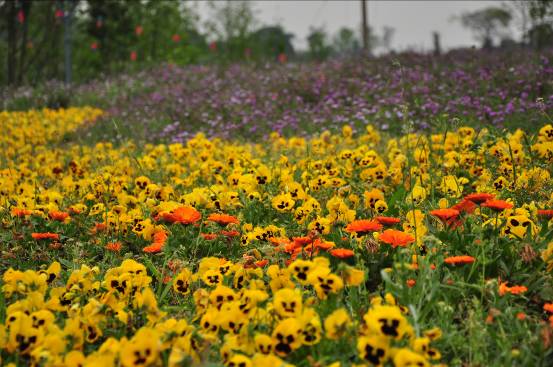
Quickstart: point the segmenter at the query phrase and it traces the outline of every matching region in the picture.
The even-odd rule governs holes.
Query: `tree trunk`
[[[27,0],[22,2],[22,10],[24,15],[23,32],[22,37],[20,41],[19,52],[19,63],[17,77],[17,83],[21,84],[23,80],[24,70],[27,48],[28,35],[28,31],[29,17],[32,5],[32,0]]]
[[[8,5],[8,11],[6,12],[7,20],[8,46],[7,59],[7,63],[8,85],[13,85],[16,81],[16,57],[17,45],[16,40],[17,40],[16,17],[16,9],[15,2],[9,0]]]

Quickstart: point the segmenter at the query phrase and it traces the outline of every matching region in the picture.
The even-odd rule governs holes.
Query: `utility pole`
[[[75,6],[72,0],[64,1],[64,58],[65,80],[65,84],[68,85],[71,83],[72,75],[72,66],[71,62],[72,54],[72,43],[71,26],[73,13]]]
[[[366,54],[370,54],[369,43],[369,38],[368,17],[367,4],[367,0],[360,0],[361,2],[362,24],[362,33],[363,49]]]

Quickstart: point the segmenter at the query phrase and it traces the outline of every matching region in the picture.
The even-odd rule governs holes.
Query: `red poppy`
[[[288,59],[286,54],[284,53],[280,53],[277,58],[279,63],[283,64],[286,63]]]
[[[240,224],[239,220],[235,217],[231,215],[223,214],[213,213],[208,216],[207,220],[213,222],[217,223],[224,226],[224,225],[233,224]]]
[[[180,35],[176,34],[175,33],[172,37],[172,41],[175,43],[178,43],[181,39]]]
[[[356,220],[350,223],[346,226],[345,230],[350,233],[354,232],[357,233],[365,233],[378,231],[382,229],[382,224],[375,220],[368,220],[365,219],[361,220]]]
[[[92,42],[90,46],[91,49],[93,50],[97,50],[98,48],[98,43],[96,42]]]
[[[180,207],[176,209],[169,212],[163,212],[157,217],[171,223],[191,224],[196,222],[201,219],[201,214],[197,210],[192,207],[184,206],[186,207]]]
[[[495,195],[488,193],[473,193],[468,195],[467,195],[463,198],[466,200],[472,201],[474,203],[478,204],[491,200],[495,197]]]
[[[467,264],[475,262],[475,258],[467,255],[463,255],[461,256],[456,256],[448,257],[443,261],[447,264],[453,265],[460,264]]]
[[[43,233],[33,233],[31,234],[32,238],[36,240],[47,239],[59,240],[60,237],[59,234],[47,232]]]
[[[118,252],[121,250],[122,244],[119,242],[112,242],[107,244],[106,244],[105,248],[110,251],[114,252]]]
[[[408,279],[406,282],[407,286],[410,288],[414,287],[416,284],[416,280],[412,279]]]
[[[375,219],[381,224],[387,226],[389,226],[400,223],[401,221],[401,219],[393,217],[379,216],[375,217]]]
[[[17,14],[17,19],[20,24],[21,22],[21,24],[25,22],[25,12],[23,10],[19,10]]]
[[[209,46],[210,50],[214,52],[217,50],[217,43],[214,41],[210,43]]]
[[[506,209],[510,209],[513,208],[513,204],[510,203],[503,200],[492,200],[494,199],[486,201],[482,204],[481,205],[481,206],[490,208],[491,209],[495,211],[502,211]]]
[[[537,215],[540,216],[548,218],[553,218],[553,209],[542,209],[537,211]]]
[[[404,247],[411,243],[415,241],[415,237],[413,235],[397,230],[391,229],[387,229],[379,236],[379,240],[390,245],[394,248],[399,246]]]
[[[330,254],[335,257],[342,259],[350,258],[350,257],[354,256],[355,253],[352,250],[343,248],[338,248],[330,251]]]
[[[131,51],[130,56],[130,60],[132,61],[136,61],[137,59],[137,52],[135,51]]]
[[[453,219],[459,216],[460,212],[458,210],[454,209],[447,208],[445,209],[436,209],[431,211],[430,213],[434,216],[445,222],[451,219]]]
[[[60,9],[56,9],[55,13],[55,17],[58,18],[63,18],[64,16],[64,11]]]
[[[141,25],[137,25],[139,26],[136,26],[135,30],[135,34],[138,36],[140,36],[143,32],[143,27]]]

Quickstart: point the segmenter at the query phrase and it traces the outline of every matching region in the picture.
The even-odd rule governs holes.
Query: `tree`
[[[309,53],[312,58],[318,60],[324,60],[329,56],[331,52],[331,48],[327,40],[327,33],[323,28],[311,27],[310,32],[307,38],[308,43],[309,47]]]
[[[463,26],[473,31],[476,40],[482,43],[482,48],[489,48],[493,47],[495,37],[496,38],[501,38],[504,36],[512,17],[511,13],[505,9],[497,7],[490,7],[472,12],[465,13],[461,15],[460,19]]]
[[[335,51],[343,55],[353,54],[360,50],[360,43],[352,29],[346,27],[342,27],[333,38],[333,47]]]
[[[371,26],[368,26],[367,32],[368,36],[368,48],[369,54],[372,54],[375,49],[383,45],[383,41],[381,37],[377,34]],[[385,41],[387,42],[391,42],[391,39],[393,35],[394,29],[390,27],[386,26],[385,26],[383,30],[384,33],[387,32],[389,33],[385,36],[389,39]]]
[[[249,36],[249,44],[254,57],[275,59],[279,54],[294,55],[294,49],[291,41],[294,36],[292,34],[286,33],[281,26],[277,25],[278,26],[268,26],[258,29]]]
[[[553,0],[531,0],[528,5],[529,9],[529,13],[532,25],[528,32],[528,39],[531,45],[539,49],[552,44],[553,38]]]
[[[241,0],[220,2],[212,0],[208,2],[211,11],[210,18],[205,24],[208,31],[216,36],[217,40],[218,49],[227,54],[230,59],[238,59],[242,58],[246,49],[249,48],[248,39],[257,23],[254,9],[250,1]]]
[[[539,49],[552,44],[553,38],[553,0],[510,0],[503,5],[510,10],[513,16],[513,19],[520,29],[522,36],[521,41],[534,47]]]
[[[388,26],[384,26],[382,31],[382,35],[380,37],[379,42],[379,46],[383,48],[388,52],[391,50],[391,44],[395,33],[395,29],[392,27]]]

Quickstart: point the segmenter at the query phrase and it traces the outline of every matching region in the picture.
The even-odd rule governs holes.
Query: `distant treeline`
[[[312,28],[307,38],[308,51],[299,53],[292,45],[293,35],[278,25],[262,26],[256,18],[252,1],[209,1],[210,17],[202,24],[192,1],[179,0],[0,0],[0,85],[33,85],[48,80],[70,80],[80,82],[125,71],[142,70],[149,66],[167,62],[179,65],[212,63],[263,62],[270,60],[282,63],[292,60],[323,60],[329,57],[349,55],[361,52],[360,27],[354,25],[340,29],[335,35],[329,36],[323,28]],[[458,19],[462,24],[473,31],[476,39],[482,42],[483,47],[491,47],[495,44],[521,43],[538,47],[550,44],[552,37],[553,0],[530,0],[526,1],[511,1],[503,5],[463,14]],[[368,53],[377,47],[386,52],[390,51],[394,28],[384,27],[378,35],[369,28]],[[523,40],[511,41],[505,30],[514,23],[522,27]],[[435,48],[439,52],[439,34],[434,34]]]

